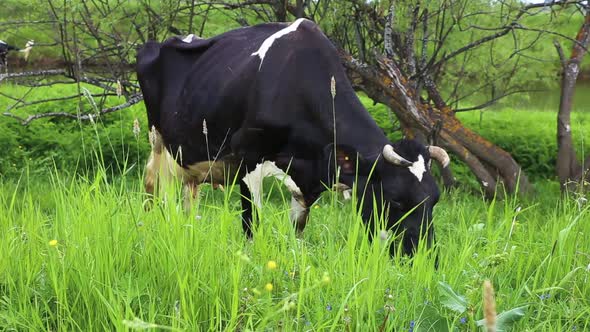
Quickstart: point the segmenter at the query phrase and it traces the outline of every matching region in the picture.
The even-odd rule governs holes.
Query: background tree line
[[[535,90],[556,89],[563,83],[555,165],[561,184],[583,185],[589,161],[577,157],[571,135],[570,114],[576,73],[587,64],[582,60],[588,44],[588,1],[552,1],[541,4],[526,4],[519,1],[453,0],[420,1],[296,0],[198,1],[194,0],[138,1],[108,0],[38,0],[30,2],[5,0],[5,16],[0,21],[0,38],[19,47],[29,39],[35,39],[35,49],[28,64],[15,53],[9,59],[9,67],[0,78],[4,122],[14,128],[12,136],[3,144],[11,152],[23,137],[35,137],[34,130],[17,128],[15,124],[51,128],[56,134],[53,142],[65,137],[58,134],[77,132],[90,138],[94,134],[109,142],[112,152],[103,151],[103,157],[115,159],[120,148],[134,155],[146,148],[146,139],[134,139],[126,124],[131,118],[143,116],[140,91],[135,80],[133,67],[136,48],[149,39],[162,40],[173,35],[196,34],[207,38],[232,28],[271,21],[290,21],[298,17],[305,17],[316,21],[341,51],[341,59],[355,87],[366,94],[373,102],[385,105],[392,114],[381,114],[381,122],[390,122],[389,128],[426,142],[444,146],[466,165],[488,196],[494,196],[499,185],[509,192],[530,191],[528,177],[512,154],[467,128],[457,118],[457,113],[483,109],[508,98]],[[38,139],[24,150],[50,151],[52,143]],[[108,130],[97,133],[89,123],[100,121]],[[453,186],[454,176],[442,173],[446,186]],[[87,138],[88,149],[97,144],[97,139]],[[44,157],[55,160],[62,156],[48,156],[45,152]],[[19,166],[3,165],[4,169]]]

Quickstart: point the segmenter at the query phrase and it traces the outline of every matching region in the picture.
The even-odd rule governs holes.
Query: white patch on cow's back
[[[264,163],[258,164],[254,170],[244,176],[243,180],[246,184],[251,193],[254,204],[261,209],[262,203],[262,182],[265,177],[274,177],[280,181],[282,181],[293,196],[299,198],[303,196],[300,189],[288,174],[276,166],[275,162],[269,161],[265,161]]]
[[[278,31],[273,34],[265,39],[258,50],[250,55],[253,56],[259,56],[260,60],[259,70],[260,70],[266,54],[275,41],[283,36],[288,34],[297,30],[298,26],[306,19],[304,18],[299,18],[290,25],[289,26]]]
[[[181,40],[186,43],[191,43],[195,37],[195,35],[194,34],[190,34],[188,35],[184,38]]]
[[[414,174],[420,183],[422,181],[423,175],[426,171],[426,167],[424,159],[422,155],[418,155],[418,160],[415,162],[410,166],[408,166],[408,168],[412,174]]]

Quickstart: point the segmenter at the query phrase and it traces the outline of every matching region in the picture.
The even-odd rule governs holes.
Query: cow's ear
[[[362,161],[362,157],[355,150],[348,146],[342,145],[337,145],[335,149],[333,144],[329,144],[331,145],[326,146],[325,151],[326,155],[331,156],[328,159],[330,163],[334,163],[334,152],[336,157],[335,160],[340,169],[340,175],[355,175],[357,171],[357,162]]]

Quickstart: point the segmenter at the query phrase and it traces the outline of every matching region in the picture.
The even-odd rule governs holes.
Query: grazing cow
[[[299,231],[305,226],[310,206],[324,190],[338,181],[351,188],[355,183],[363,219],[372,227],[377,216],[383,216],[388,228],[403,233],[403,251],[412,255],[421,237],[426,238],[429,245],[433,240],[432,211],[439,198],[439,190],[428,168],[431,158],[437,159],[446,167],[450,159],[444,150],[434,146],[427,147],[414,140],[402,140],[392,144],[361,104],[347,78],[334,46],[312,21],[299,19],[290,24],[272,23],[237,29],[209,39],[184,38],[174,37],[162,43],[148,42],[139,50],[137,58],[137,74],[144,97],[150,127],[154,127],[152,155],[146,169],[146,185],[148,192],[152,191],[161,152],[166,149],[177,163],[185,183],[216,182],[222,177],[237,176],[242,194],[242,226],[248,236],[252,235],[252,201],[248,185],[250,176],[256,176],[256,166],[263,161],[273,161],[278,168],[288,172],[299,190],[293,190],[292,215]],[[254,173],[243,178],[249,171]]]
[[[5,67],[6,67],[7,63],[7,55],[9,51],[16,50],[18,51],[19,49],[13,46],[8,44],[0,39],[0,68]]]
[[[0,41],[0,68],[4,67],[6,72],[7,70],[7,55],[9,51],[15,51],[22,52],[24,55],[25,62],[27,60],[34,45],[35,44],[33,40],[29,40],[26,44],[24,49],[20,49],[14,46],[10,45],[5,42],[1,40]]]

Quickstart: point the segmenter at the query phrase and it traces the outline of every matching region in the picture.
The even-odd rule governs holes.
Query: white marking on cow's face
[[[488,187],[489,184],[487,183],[489,182],[483,181],[482,180],[482,184],[484,187]]]
[[[424,159],[422,155],[418,155],[418,160],[415,162],[410,166],[408,168],[412,174],[414,174],[420,183],[422,181],[423,175],[426,171],[426,167]]]
[[[275,41],[283,36],[288,34],[297,30],[298,26],[306,19],[302,18],[299,18],[289,26],[276,32],[270,36],[265,39],[258,50],[250,55],[253,56],[259,56],[260,60],[259,70],[260,70],[266,54]]]
[[[195,35],[194,34],[190,34],[188,35],[184,38],[181,40],[186,43],[191,43],[195,37]]]

